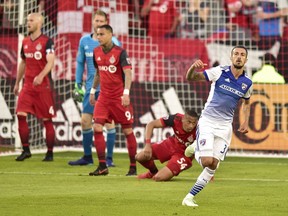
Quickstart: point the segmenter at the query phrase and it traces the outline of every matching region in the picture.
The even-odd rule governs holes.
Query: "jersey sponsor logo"
[[[34,58],[37,60],[41,60],[42,58],[42,53],[40,51],[36,51],[34,54]]]
[[[85,52],[85,56],[88,57],[93,57],[93,52]]]
[[[109,71],[111,73],[115,73],[117,71],[117,67],[113,65],[108,65],[110,66],[100,66],[98,67],[100,71],[106,71],[104,72]]]
[[[219,87],[230,92],[239,96],[239,97],[243,97],[244,94],[241,92],[231,87],[224,84],[220,85]]]

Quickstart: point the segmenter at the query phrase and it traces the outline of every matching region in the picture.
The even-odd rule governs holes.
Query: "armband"
[[[91,94],[95,94],[96,90],[95,88],[91,88],[90,93]]]
[[[124,95],[129,95],[130,91],[129,89],[124,89],[123,94]]]

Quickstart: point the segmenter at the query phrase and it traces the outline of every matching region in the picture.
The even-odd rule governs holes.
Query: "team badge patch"
[[[242,90],[245,90],[247,87],[248,86],[244,83],[242,83]]]
[[[38,45],[37,43],[36,50],[38,50],[38,51],[42,49],[42,45],[39,43]]]
[[[109,60],[109,61],[111,64],[115,63],[116,60],[114,56],[112,55]]]
[[[204,146],[206,143],[206,139],[201,139],[203,140],[199,140],[201,141],[199,142],[201,146]]]

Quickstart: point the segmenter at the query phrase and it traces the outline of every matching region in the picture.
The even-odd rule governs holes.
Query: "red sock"
[[[103,132],[94,132],[94,145],[96,149],[98,157],[99,163],[104,162],[105,162],[106,165],[105,154],[106,145],[105,140],[103,134]]]
[[[142,166],[148,169],[149,169],[150,172],[154,174],[155,174],[159,171],[158,170],[154,162],[154,160],[151,160],[147,161],[139,162]]]
[[[137,144],[136,139],[133,132],[128,135],[126,135],[127,145],[128,152],[130,160],[130,166],[136,166],[136,161],[135,157],[137,150]]]
[[[17,115],[18,121],[18,129],[22,145],[24,150],[29,150],[29,128],[28,124],[26,120],[26,116]]]
[[[51,152],[53,152],[53,149],[55,141],[55,132],[51,118],[50,120],[43,121],[45,129],[46,129],[46,140],[47,150]]]

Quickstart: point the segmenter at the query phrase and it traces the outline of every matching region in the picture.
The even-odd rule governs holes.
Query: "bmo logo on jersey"
[[[43,59],[42,58],[42,53],[39,51],[34,52],[36,53],[25,53],[25,57],[28,58],[33,58],[33,57],[37,60]]]
[[[109,71],[111,73],[115,73],[117,69],[116,66],[112,65],[108,65],[110,66],[99,66],[99,70],[107,72],[105,71]]]

